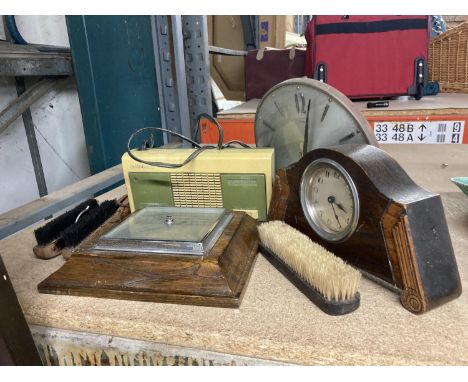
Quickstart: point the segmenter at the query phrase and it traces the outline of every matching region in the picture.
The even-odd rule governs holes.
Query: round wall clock
[[[276,170],[296,162],[308,151],[318,148],[348,143],[360,143],[378,146],[374,134],[367,121],[356,106],[344,95],[329,85],[312,79],[302,78],[287,80],[275,86],[266,93],[257,107],[255,122],[255,137],[257,147],[275,147],[275,164]]]

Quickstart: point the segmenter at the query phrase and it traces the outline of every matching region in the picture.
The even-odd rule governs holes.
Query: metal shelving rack
[[[211,81],[209,63],[209,53],[243,55],[244,53],[208,46],[207,16],[151,16],[151,26],[153,41],[157,83],[160,101],[162,127],[191,137],[194,118],[201,113],[212,114]],[[0,41],[0,76],[15,77],[17,82],[18,98],[0,113],[0,135],[19,115],[23,116],[38,186],[41,196],[47,194],[41,162],[29,106],[65,78],[74,74],[71,53],[62,53],[42,52],[34,45],[22,46]],[[2,215],[0,227],[0,238],[7,236],[97,192],[118,182],[122,179],[121,167],[118,165],[41,199],[34,201]],[[27,75],[44,77],[28,89],[24,88],[24,79]],[[166,137],[165,143],[172,141]]]
[[[71,53],[62,53],[43,51],[36,45],[19,45],[4,41],[0,41],[0,76],[68,76],[73,74]]]
[[[202,113],[212,114],[212,104],[209,60],[207,16],[152,16],[152,28],[156,70],[161,103],[162,121],[163,127],[187,136],[192,136],[194,123],[197,116]],[[166,137],[164,142],[171,142],[170,137]]]
[[[0,135],[21,115],[22,116],[36,179],[39,195],[44,196],[48,193],[38,146],[31,113],[29,107],[62,81],[64,77],[73,75],[73,70],[71,53],[60,53],[49,51],[36,45],[20,45],[5,41],[0,41],[0,76],[14,77],[18,96],[13,102],[0,112]],[[25,77],[34,77],[41,78],[27,90]],[[7,37],[9,32],[5,31]]]

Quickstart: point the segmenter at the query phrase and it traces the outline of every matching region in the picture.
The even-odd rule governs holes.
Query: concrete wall
[[[46,181],[49,193],[55,191],[90,175],[79,102],[74,79],[70,78],[67,84],[59,89],[49,93],[31,107],[31,111]],[[39,196],[22,118],[20,116],[0,137],[0,213],[7,211],[35,199]],[[67,30],[64,16],[16,16],[18,28],[27,42],[54,45],[69,46]],[[16,98],[16,90],[13,78],[0,77],[0,110],[10,103]],[[3,31],[3,25],[0,25],[0,38],[4,38]]]

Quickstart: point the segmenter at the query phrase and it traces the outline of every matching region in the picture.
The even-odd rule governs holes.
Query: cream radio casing
[[[123,172],[132,213],[146,206],[205,207],[222,207],[234,211],[242,211],[259,220],[266,220],[271,197],[274,172],[274,148],[226,148],[221,150],[215,149],[205,150],[184,166],[179,168],[166,168],[153,166],[135,161],[126,152],[122,158]],[[149,162],[181,163],[196,150],[191,148],[164,149],[159,148],[144,150],[131,150],[137,157]]]

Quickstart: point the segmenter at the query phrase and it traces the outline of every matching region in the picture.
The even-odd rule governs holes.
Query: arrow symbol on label
[[[427,127],[423,124],[420,126],[419,125],[419,130],[420,128],[423,133],[424,129],[427,129]]]
[[[418,135],[418,139],[421,141],[423,141],[426,137],[427,136],[423,136],[422,132],[419,137]]]

